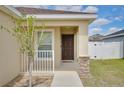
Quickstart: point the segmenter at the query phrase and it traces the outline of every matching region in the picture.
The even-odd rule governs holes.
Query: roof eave
[[[40,15],[30,14],[28,15],[27,16],[27,17],[32,16],[39,20],[89,20],[90,22],[94,21],[97,17],[97,15],[95,14],[53,14],[47,15],[49,14]]]
[[[116,35],[106,36],[105,35],[103,39],[114,38],[112,37],[124,36],[124,34],[120,34]]]
[[[13,7],[8,5],[1,5],[0,8],[0,10],[11,16],[13,16],[15,18],[19,18],[23,16],[22,14]]]
[[[32,16],[39,20],[88,20],[90,24],[92,21],[93,21],[97,18],[97,14],[93,14],[89,13],[90,14],[38,14],[40,15],[36,14],[27,14],[26,17],[31,16]],[[2,5],[1,7],[0,5],[0,10],[1,10],[8,14],[9,15],[13,16],[15,18],[19,18],[23,16],[19,11],[12,6],[10,6]]]

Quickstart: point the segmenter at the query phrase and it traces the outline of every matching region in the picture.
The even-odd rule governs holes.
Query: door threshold
[[[74,60],[60,60],[64,63],[74,63]]]

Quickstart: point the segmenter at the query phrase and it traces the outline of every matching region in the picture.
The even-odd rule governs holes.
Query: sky
[[[47,6],[43,5],[45,6],[41,5],[33,5],[35,6],[31,5],[33,6],[25,6],[23,7],[27,7],[42,8],[56,10],[60,10],[75,11],[82,12],[97,13],[98,16],[96,20],[90,24],[88,28],[89,28],[89,36],[93,35],[94,34],[98,34],[105,35],[113,33],[120,30],[124,29],[124,5],[106,5],[108,6],[103,5],[93,6],[89,5],[91,6],[85,5],[45,5]],[[16,7],[18,7],[17,5]]]

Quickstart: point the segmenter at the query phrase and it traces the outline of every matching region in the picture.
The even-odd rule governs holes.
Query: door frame
[[[61,34],[61,60],[62,62],[66,61],[70,62],[74,62],[75,58],[75,53],[73,53],[73,60],[63,60],[62,57],[62,36],[64,35],[68,35],[66,36],[71,35],[73,35],[73,44],[75,44],[75,39],[74,41],[75,37],[74,39],[75,34]],[[75,45],[73,45],[73,52],[75,52]]]

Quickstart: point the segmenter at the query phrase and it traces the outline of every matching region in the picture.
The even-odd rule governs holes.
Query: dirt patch
[[[50,87],[51,84],[53,79],[53,76],[32,76],[32,86],[35,87]],[[2,87],[28,87],[29,81],[29,77],[28,76],[24,76],[20,75],[22,76],[18,76],[14,79]]]

